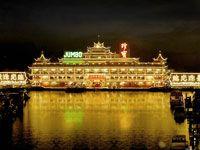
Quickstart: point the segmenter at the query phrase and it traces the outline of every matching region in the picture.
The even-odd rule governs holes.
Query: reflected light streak
[[[149,149],[154,145],[158,144],[159,140],[165,142],[168,146],[171,141],[171,137],[176,134],[184,134],[188,136],[188,126],[186,121],[182,124],[176,124],[173,118],[173,114],[170,112],[169,103],[169,93],[149,92],[87,92],[79,94],[60,92],[31,92],[30,94],[31,98],[24,110],[23,125],[23,136],[29,138],[31,137],[33,140],[38,142],[37,146],[42,149],[45,142],[48,149],[51,148],[51,139],[58,138],[64,143],[64,148],[72,149],[78,142],[91,143],[89,146],[95,145],[104,149],[109,149],[109,144],[105,141],[112,141],[112,139],[119,141],[120,145],[118,145],[119,149],[129,149],[132,144],[137,144],[142,143],[146,144]],[[13,134],[19,135],[16,129],[17,129],[17,123]]]

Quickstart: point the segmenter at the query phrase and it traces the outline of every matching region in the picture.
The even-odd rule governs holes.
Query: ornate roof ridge
[[[42,49],[40,57],[36,58],[35,61],[38,62],[42,63],[49,62],[50,62],[50,59],[47,59],[44,55],[44,51]]]
[[[167,58],[164,58],[161,53],[161,50],[159,50],[159,54],[158,54],[157,58],[153,58],[154,61],[167,61]]]
[[[92,47],[97,48],[105,48],[104,43],[103,41],[102,44],[99,40],[97,43],[93,42],[94,44],[94,46]]]

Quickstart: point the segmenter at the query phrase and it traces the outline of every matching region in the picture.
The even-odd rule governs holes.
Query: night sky
[[[112,46],[111,51],[118,51],[120,43],[125,41],[129,44],[131,51],[131,55],[145,61],[151,61],[152,58],[157,56],[159,50],[162,50],[163,55],[168,57],[169,68],[179,71],[200,71],[200,0],[134,0],[130,1],[126,0],[95,0],[91,1],[83,0],[78,1],[72,0],[59,1],[55,0],[35,1],[32,2],[27,0],[14,2],[4,1],[0,2],[0,68],[1,70],[16,69],[27,69],[27,65],[29,65],[33,62],[34,58],[40,55],[40,51],[44,49],[46,55],[53,58],[62,57],[64,50],[76,51],[77,50],[86,51],[87,46],[92,46],[94,41],[97,41],[97,35],[101,35],[100,39],[107,46]]]

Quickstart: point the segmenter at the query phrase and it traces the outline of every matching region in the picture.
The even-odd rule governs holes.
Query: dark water
[[[6,146],[6,149],[87,149],[99,149],[103,150],[112,149],[147,149],[154,150],[163,148],[164,149],[169,149],[172,136],[178,134],[184,134],[188,136],[188,125],[186,121],[182,124],[178,124],[175,122],[169,106],[169,93],[149,92],[89,92],[78,94],[59,92],[31,92],[30,94],[31,98],[24,109],[23,115],[16,120],[12,125],[3,125],[0,135],[1,145]]]

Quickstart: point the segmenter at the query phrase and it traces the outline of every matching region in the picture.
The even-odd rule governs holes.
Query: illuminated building
[[[169,71],[166,64],[167,58],[163,58],[160,51],[157,58],[153,58],[152,62],[142,62],[137,58],[130,58],[126,56],[127,50],[126,51],[127,45],[125,42],[121,46],[121,53],[119,54],[110,51],[110,47],[105,47],[103,43],[98,42],[94,43],[93,47],[88,47],[86,52],[74,52],[66,51],[63,58],[57,60],[57,62],[53,62],[45,57],[43,52],[40,57],[36,59],[34,63],[29,67],[30,71],[30,80],[31,86],[41,87],[48,88],[59,88],[74,87],[99,88],[111,88],[109,89],[118,88],[146,88],[165,87],[168,82]]]

